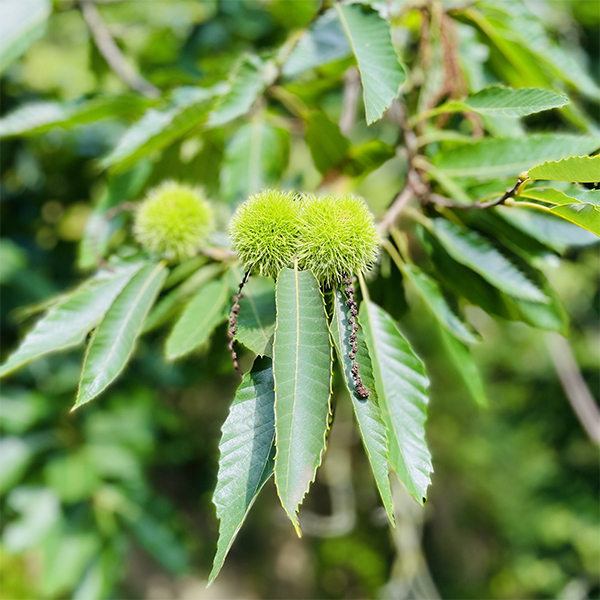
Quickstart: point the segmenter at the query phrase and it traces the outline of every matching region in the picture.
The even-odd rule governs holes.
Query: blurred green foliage
[[[241,532],[222,575],[210,592],[203,591],[218,531],[211,501],[217,471],[219,430],[238,382],[231,373],[223,326],[213,338],[209,351],[177,364],[162,361],[163,332],[152,332],[143,338],[129,369],[99,401],[71,414],[82,352],[38,359],[1,388],[0,425],[2,528],[0,559],[0,594],[7,600],[53,598],[228,597],[301,598],[429,598],[433,592],[444,598],[596,598],[600,590],[599,494],[598,455],[567,403],[548,356],[545,334],[518,323],[496,322],[477,309],[471,315],[486,340],[473,350],[487,384],[488,410],[476,407],[443,350],[437,330],[423,305],[407,314],[399,274],[384,259],[380,273],[395,284],[373,288],[373,296],[402,321],[415,347],[426,356],[433,384],[427,436],[434,458],[434,483],[427,507],[416,515],[408,508],[396,532],[390,533],[349,415],[340,407],[331,436],[332,472],[349,459],[353,468],[345,483],[323,472],[305,506],[314,513],[351,512],[353,522],[336,536],[309,535],[298,541],[280,513],[272,485],[268,486]],[[7,355],[39,310],[21,310],[75,286],[90,265],[78,248],[91,215],[101,206],[112,206],[116,177],[100,168],[98,159],[109,155],[127,128],[155,101],[134,97],[119,117],[2,141],[2,235],[0,277],[3,356]],[[386,144],[395,144],[396,129],[387,121],[374,125],[377,141],[361,120],[352,130],[352,155],[340,166],[341,157],[311,155],[308,146],[279,127],[280,111],[274,110],[265,122],[251,119],[241,129],[215,129],[200,137],[192,132],[152,154],[152,165],[130,191],[132,199],[167,177],[203,186],[212,197],[232,202],[282,177],[295,188],[314,189],[332,164],[355,178],[354,189],[369,199],[374,212],[381,213],[399,188],[406,166]],[[209,86],[224,80],[242,53],[268,54],[311,20],[320,3],[315,0],[157,1],[103,2],[99,8],[123,52],[154,86],[167,90],[189,85]],[[10,51],[22,56],[4,71],[0,87],[3,115],[31,101],[79,101],[98,96],[133,96],[99,53],[75,1],[55,0],[48,21],[30,25],[31,46]],[[568,249],[566,262],[549,274],[572,319],[571,343],[590,389],[598,396],[600,273],[597,247]],[[535,3],[554,36],[571,41],[575,60],[598,71],[600,10],[597,1]],[[326,134],[342,114],[341,79],[350,59],[342,46],[334,61],[285,86],[308,106],[322,109],[308,121],[312,136]],[[488,82],[501,71],[513,85],[538,85],[541,75],[528,63],[520,72],[501,63],[493,46],[463,18],[461,41],[468,81]],[[259,130],[267,136],[265,181],[256,181],[242,166],[249,139]],[[583,131],[597,133],[597,103],[584,94],[561,117]],[[553,131],[560,117],[545,113],[530,120]],[[396,40],[407,60],[415,50],[399,27]],[[350,508],[337,505],[337,493],[353,497]],[[399,15],[404,2],[389,2]],[[424,558],[435,586],[423,573]],[[275,147],[281,163],[268,158]],[[384,12],[386,2],[371,3]]]

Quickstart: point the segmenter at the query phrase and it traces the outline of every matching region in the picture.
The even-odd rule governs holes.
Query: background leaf
[[[428,382],[423,365],[414,353],[390,316],[381,308],[369,300],[362,300],[359,313],[372,363],[381,411],[387,427],[390,458],[390,463],[412,496],[421,504],[425,503],[432,470],[431,458],[425,439],[425,422],[427,415],[426,409],[428,400],[426,390]]]
[[[30,361],[45,354],[65,349],[82,343],[88,333],[102,318],[120,292],[142,267],[143,263],[132,263],[115,266],[113,271],[102,271],[67,297],[65,301],[52,309],[39,320],[17,349],[0,369],[1,377],[19,368]]]
[[[83,367],[75,408],[91,400],[99,394],[115,379],[125,366],[130,357],[144,321],[167,275],[167,271],[163,263],[145,265],[125,287],[109,309],[89,344]]]
[[[309,147],[313,161],[317,169],[323,174],[335,167],[343,160],[347,153],[350,145],[349,141],[341,132],[338,125],[329,119],[324,112],[314,111],[309,114],[306,125],[306,141]]]
[[[227,200],[239,200],[267,188],[277,185],[280,180],[289,160],[290,136],[288,131],[270,125],[261,120],[257,119],[240,127],[227,145],[225,150],[224,161],[221,172],[221,190],[223,197]]]
[[[213,499],[220,522],[218,546],[208,584],[212,583],[218,574],[229,550],[253,503],[263,486],[273,473],[274,466],[275,442],[274,405],[275,400],[272,362],[270,358],[257,357],[251,371],[245,374],[231,406],[229,415],[223,425],[220,446],[221,455],[216,486]]]
[[[281,502],[296,530],[300,534],[297,512],[321,462],[330,413],[331,375],[331,348],[328,325],[321,290],[313,274],[308,271],[300,272],[296,269],[283,269],[278,277],[276,289],[277,321],[273,351],[273,363],[276,395],[275,406],[276,439],[277,453],[275,459],[275,481]]]
[[[405,74],[392,43],[389,28],[386,22],[375,12],[359,5],[344,5],[337,3],[335,7],[347,36],[358,64],[362,82],[367,125],[380,119],[392,102],[398,95],[400,85],[405,81]]]
[[[357,333],[358,351],[356,355],[360,376],[364,385],[371,393],[367,399],[361,398],[356,392],[354,380],[352,374],[353,361],[349,357],[352,346],[349,336],[354,331],[348,320],[348,309],[345,296],[341,290],[336,288],[333,297],[334,311],[331,326],[334,342],[346,385],[351,398],[362,441],[383,503],[390,522],[395,526],[388,466],[388,444],[385,424],[379,407],[373,371],[362,328]]]
[[[447,251],[455,260],[475,271],[492,284],[501,290],[517,298],[537,302],[546,302],[547,298],[543,292],[534,284],[507,258],[488,241],[484,237],[472,230],[457,225],[445,219],[434,219],[434,226],[436,235]]]
[[[459,146],[450,151],[439,154],[434,162],[439,170],[450,177],[472,177],[480,179],[493,179],[504,176],[516,176],[535,165],[547,160],[556,160],[577,154],[585,154],[593,151],[600,147],[600,142],[597,138],[576,135],[543,133],[545,134],[530,134],[518,138],[488,139]]]
[[[227,319],[226,309],[229,301],[229,287],[224,279],[216,281],[211,281],[204,286],[188,304],[173,328],[166,342],[165,354],[170,361],[189,353],[208,340],[215,328]]]

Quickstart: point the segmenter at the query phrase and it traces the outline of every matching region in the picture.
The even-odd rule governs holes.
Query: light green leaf
[[[275,444],[274,403],[275,399],[272,363],[270,358],[257,357],[251,371],[245,374],[231,406],[229,415],[223,425],[220,446],[221,454],[216,486],[213,499],[220,522],[219,531],[219,540],[212,570],[209,576],[208,586],[214,581],[222,567],[228,552],[247,515],[259,492],[273,473],[274,466]]]
[[[76,402],[74,408],[81,406],[100,394],[119,374],[128,362],[147,315],[167,276],[167,271],[163,263],[155,264],[146,264],[132,279],[118,296],[102,320],[89,345],[84,363]]]
[[[0,21],[0,55],[2,59],[0,63],[0,73],[2,73],[36,41],[44,35],[48,18],[52,11],[52,0],[3,0],[1,5],[2,17]]]
[[[146,333],[163,325],[176,315],[184,303],[206,284],[222,272],[222,265],[213,263],[204,266],[200,268],[182,283],[159,300],[153,308],[144,323],[142,333]]]
[[[600,147],[600,140],[592,137],[563,134],[554,134],[544,133],[528,135],[517,138],[487,139],[471,144],[465,144],[439,154],[434,162],[438,169],[449,177],[471,177],[489,180],[504,176],[516,176],[545,160],[557,160],[577,154],[585,154],[593,151]]]
[[[401,272],[409,279],[442,327],[444,328],[454,336],[465,343],[470,344],[477,342],[477,338],[462,320],[452,310],[443,294],[441,289],[437,282],[414,265],[404,264]]]
[[[364,300],[361,304],[359,313],[372,363],[381,411],[387,427],[390,459],[390,463],[409,492],[421,504],[425,503],[432,470],[431,458],[425,439],[425,426],[428,399],[426,390],[428,383],[424,367],[400,332],[392,318],[381,308],[369,300]]]
[[[443,343],[443,347],[446,351],[458,374],[464,383],[468,391],[477,404],[483,407],[488,407],[488,402],[482,378],[472,356],[471,352],[468,347],[449,333],[447,329],[440,327],[439,333]]]
[[[102,160],[101,165],[105,168],[112,168],[116,170],[123,170],[132,166],[137,160],[153,152],[164,148],[194,128],[205,122],[213,97],[224,89],[222,85],[216,85],[210,88],[192,87],[181,88],[173,92],[171,105],[164,109],[151,108],[145,112],[141,119],[129,128],[111,153]]]
[[[358,64],[362,82],[367,124],[371,124],[380,119],[392,102],[398,95],[400,86],[405,80],[404,70],[400,64],[392,42],[388,24],[373,10],[359,5],[344,5],[336,2],[335,7],[345,31]]]
[[[222,126],[247,113],[269,82],[265,64],[257,56],[247,56],[241,60],[232,74],[228,91],[218,99],[208,118],[207,125],[212,128]]]
[[[594,156],[574,156],[557,161],[546,162],[532,168],[528,171],[528,178],[534,180],[544,180],[563,181],[583,183],[589,183],[600,182],[600,155]]]
[[[38,452],[45,450],[52,445],[52,441],[51,437],[44,433],[40,434],[32,434],[24,436],[3,436],[0,440],[0,454],[2,457],[2,469],[0,469],[0,494],[4,495],[17,484],[20,482]]]
[[[221,186],[222,196],[228,200],[237,200],[244,198],[263,189],[276,186],[279,182],[289,160],[290,138],[289,132],[283,129],[274,127],[260,120],[254,120],[239,128],[226,147],[223,165],[221,171]]]
[[[364,385],[371,393],[367,399],[363,399],[356,392],[355,385],[352,375],[353,362],[349,357],[352,347],[350,337],[353,329],[348,320],[348,309],[345,303],[346,297],[340,289],[334,289],[334,311],[331,328],[339,362],[342,368],[346,385],[352,401],[362,441],[380,494],[390,522],[395,526],[388,466],[388,444],[385,424],[379,406],[370,357],[367,348],[362,329],[359,327],[356,340],[358,348],[355,360],[359,366],[359,374]]]
[[[48,353],[66,349],[82,343],[89,331],[98,324],[115,299],[132,278],[142,267],[143,263],[137,262],[110,267],[114,270],[102,270],[93,278],[86,282],[40,319],[18,348],[0,368],[0,376],[4,376],[21,367],[30,361]]]
[[[555,214],[566,220],[571,222],[591,232],[600,237],[600,207],[594,204],[582,203],[576,203],[574,204],[567,204],[556,206],[551,209],[551,213]]]
[[[165,354],[169,360],[173,360],[191,352],[205,342],[219,324],[226,320],[227,316],[226,310],[229,298],[229,287],[224,279],[216,281],[212,281],[202,288],[188,304],[173,328],[166,342]]]
[[[6,138],[15,136],[39,134],[50,130],[55,127],[70,128],[80,124],[95,122],[103,119],[138,114],[156,102],[140,95],[134,96],[109,96],[96,98],[88,101],[72,103],[64,103],[48,101],[23,104],[0,120],[0,138]]]
[[[275,459],[275,481],[282,505],[300,536],[297,511],[315,475],[325,448],[330,410],[332,350],[323,298],[319,285],[312,273],[308,271],[299,272],[297,266],[293,269],[283,269],[278,278],[276,290],[277,320],[273,352],[273,359],[276,396],[275,407],[277,453]]]
[[[347,38],[334,10],[330,9],[323,14],[314,24],[310,30],[304,33],[283,66],[283,75],[287,77],[294,77],[308,70],[351,56],[352,52]]]
[[[345,157],[350,145],[349,141],[341,132],[337,124],[330,120],[325,113],[318,111],[313,111],[308,116],[305,136],[316,168],[323,174],[339,164]]]
[[[566,97],[547,90],[532,88],[523,88],[515,89],[499,86],[493,86],[484,89],[477,93],[462,100],[448,102],[430,111],[424,113],[419,117],[429,117],[444,113],[469,111],[484,115],[506,117],[521,117],[566,105],[570,101]]]
[[[266,277],[255,276],[251,278],[243,290],[243,297],[240,301],[240,310],[238,314],[238,321],[235,339],[260,356],[272,356],[272,350],[276,316],[275,295],[275,286],[272,280]]]
[[[465,227],[459,226],[445,219],[434,219],[434,226],[435,232],[439,240],[453,259],[478,273],[494,286],[512,296],[525,300],[536,302],[548,302],[546,295],[531,281],[508,259],[485,238],[476,232]]]
[[[518,198],[525,198],[538,200],[549,204],[558,205],[573,203],[578,201],[577,199],[568,195],[565,192],[551,188],[537,188],[527,188],[518,193]]]
[[[379,140],[372,140],[358,146],[351,146],[348,152],[347,160],[343,165],[343,172],[352,177],[363,177],[367,175],[378,168],[396,155],[396,148]]]

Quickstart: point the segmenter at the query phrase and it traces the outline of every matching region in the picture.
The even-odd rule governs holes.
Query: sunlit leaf
[[[356,4],[348,5],[337,3],[335,7],[351,46],[354,55],[357,61],[362,81],[367,124],[371,124],[380,119],[392,102],[398,95],[400,85],[405,81],[405,74],[392,44],[389,26],[374,10]]]
[[[600,155],[594,156],[574,156],[558,161],[546,162],[530,169],[527,174],[530,179],[564,181],[584,183],[589,183],[600,182]]]
[[[121,372],[130,358],[136,341],[142,329],[143,323],[167,275],[167,271],[163,263],[157,264],[146,264],[129,282],[113,303],[96,331],[89,345],[84,362],[75,408],[85,404],[103,391]]]
[[[142,267],[143,263],[137,262],[110,267],[113,270],[103,270],[76,290],[39,320],[17,349],[0,369],[1,377],[19,368],[34,359],[48,353],[65,349],[82,343],[89,331],[98,324],[117,296]]]
[[[276,436],[275,481],[281,502],[296,530],[300,534],[297,511],[314,478],[324,450],[330,412],[331,376],[331,345],[323,298],[318,282],[310,271],[299,272],[297,268],[283,269],[278,278],[276,291],[277,321],[273,351],[273,362],[276,396],[275,404]]]

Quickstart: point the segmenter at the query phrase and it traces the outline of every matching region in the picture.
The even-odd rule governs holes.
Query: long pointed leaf
[[[445,219],[434,219],[435,234],[448,253],[457,261],[473,270],[499,289],[514,297],[533,302],[548,302],[546,295],[531,281],[507,258],[482,236],[474,231],[459,226]]]
[[[108,311],[91,341],[86,356],[81,377],[75,408],[91,400],[103,391],[120,373],[129,359],[146,317],[168,273],[163,263],[158,264],[148,264],[141,269],[118,296]]]
[[[392,102],[398,95],[400,85],[405,81],[405,74],[392,43],[389,26],[374,10],[356,5],[344,5],[336,2],[335,7],[357,61],[362,81],[367,124],[369,125],[380,119]]]
[[[141,268],[143,263],[130,263],[115,267],[113,271],[103,270],[66,298],[66,300],[52,309],[38,321],[33,329],[25,338],[20,346],[0,369],[1,377],[19,368],[34,359],[48,353],[65,349],[82,343],[89,331],[97,325],[120,292]]]
[[[362,382],[371,393],[367,399],[362,399],[356,392],[352,372],[353,363],[349,356],[351,349],[350,336],[353,330],[348,319],[348,309],[345,303],[346,298],[340,289],[336,289],[334,293],[334,312],[331,327],[337,353],[343,372],[346,385],[352,401],[362,441],[372,469],[375,480],[390,522],[395,525],[393,513],[391,489],[389,478],[388,461],[388,444],[385,424],[379,407],[372,367],[362,328],[358,330],[356,339],[358,350],[356,357]]]
[[[171,360],[187,354],[205,342],[217,326],[227,319],[226,307],[229,295],[229,288],[227,282],[223,279],[218,281],[212,281],[202,288],[198,293],[188,304],[168,337],[165,351],[167,358]]]
[[[585,183],[586,182],[592,183],[600,181],[600,154],[592,157],[588,156],[572,156],[559,161],[547,162],[534,167],[528,171],[528,178],[536,180],[553,180]]]
[[[388,429],[388,437],[391,465],[412,496],[421,504],[425,502],[432,470],[431,458],[425,439],[425,423],[427,416],[426,410],[428,399],[426,390],[428,383],[424,367],[400,332],[392,318],[381,308],[369,300],[364,300],[360,307],[360,317],[372,362],[381,410]]]
[[[282,505],[300,536],[297,511],[316,474],[325,447],[330,409],[332,350],[322,294],[314,275],[308,271],[299,272],[297,266],[293,269],[283,269],[279,276],[276,291],[277,319],[273,352],[274,373],[276,396],[275,404],[277,453],[275,460],[275,480]]]
[[[272,363],[270,358],[257,357],[251,371],[245,374],[231,406],[230,413],[223,425],[220,446],[221,455],[217,481],[213,499],[220,522],[218,544],[212,570],[209,576],[208,585],[212,583],[221,569],[232,544],[260,490],[273,473],[275,448],[274,407],[275,396]]]

